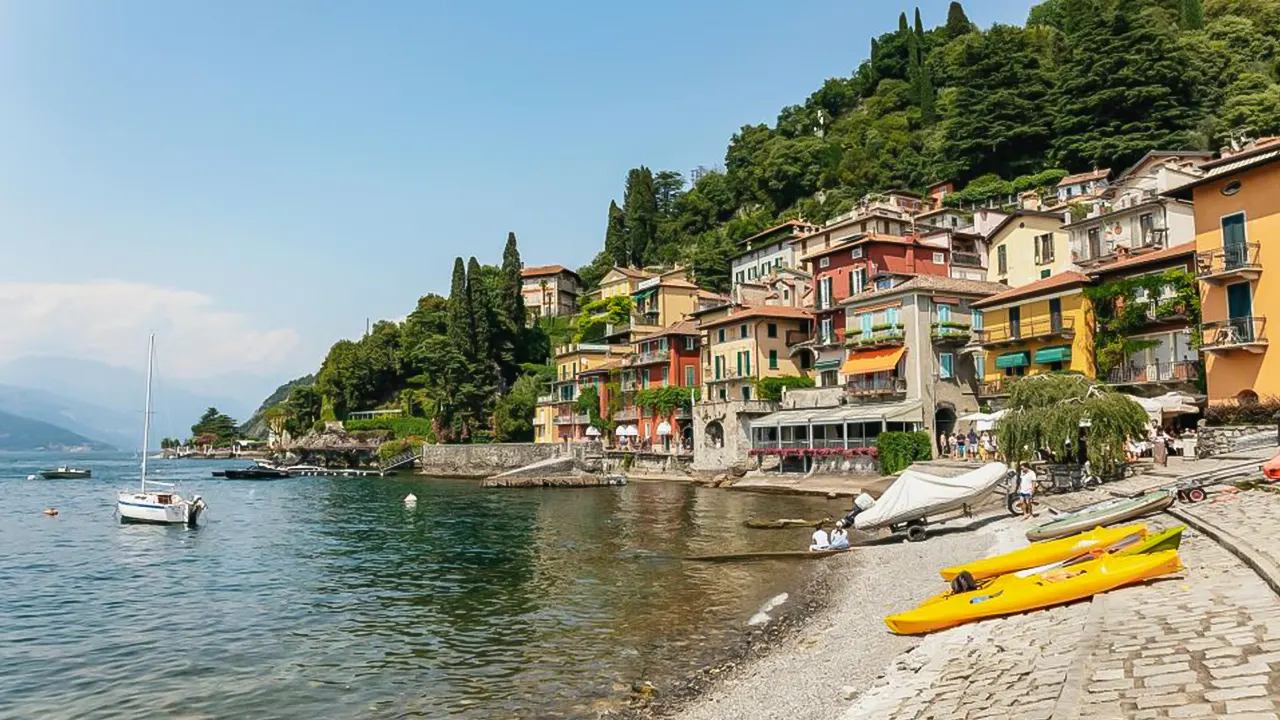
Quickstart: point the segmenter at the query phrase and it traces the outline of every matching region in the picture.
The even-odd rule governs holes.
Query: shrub
[[[404,438],[389,440],[381,444],[376,452],[380,461],[387,461],[405,452],[419,449],[425,442],[425,438],[414,436]]]
[[[886,432],[878,435],[876,448],[882,475],[894,474],[906,469],[914,462],[932,459],[932,442],[927,432],[919,431],[917,432]]]
[[[779,376],[760,379],[756,381],[757,395],[760,400],[777,402],[781,400],[782,393],[784,388],[793,389],[811,388],[815,386],[813,379],[801,376]]]
[[[432,421],[426,418],[412,417],[390,417],[347,421],[343,424],[347,431],[352,433],[356,432],[380,430],[390,431],[396,439],[414,436],[431,437],[433,433]]]
[[[1210,404],[1205,411],[1206,424],[1213,426],[1232,425],[1273,425],[1277,423],[1276,413],[1280,411],[1280,397],[1272,396],[1263,396],[1252,402],[1242,402],[1238,400]]]

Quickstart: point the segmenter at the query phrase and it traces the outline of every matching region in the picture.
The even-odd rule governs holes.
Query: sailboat
[[[137,491],[121,491],[118,495],[117,509],[121,522],[197,525],[200,515],[207,506],[198,494],[188,501],[172,490],[173,484],[154,481],[147,482],[148,458],[146,450],[149,445],[149,439],[154,351],[154,333],[149,337],[146,396],[143,427],[143,440],[141,456],[141,488]],[[149,490],[148,484],[165,489],[159,491]]]

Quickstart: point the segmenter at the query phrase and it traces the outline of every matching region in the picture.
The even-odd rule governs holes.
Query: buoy
[[[29,474],[26,479],[29,480],[35,480],[36,478],[37,477],[33,474]]]
[[[417,498],[414,494],[410,493],[404,499],[404,505],[407,507],[415,507],[417,502]]]
[[[51,516],[58,516],[58,511],[53,508],[48,508],[42,511],[44,515]]]

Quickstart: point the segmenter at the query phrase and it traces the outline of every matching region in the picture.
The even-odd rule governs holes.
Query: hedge
[[[910,466],[914,462],[932,460],[932,442],[928,432],[885,432],[877,435],[877,455],[879,460],[881,473],[887,475],[898,473]]]
[[[414,436],[433,437],[434,433],[432,421],[426,418],[414,417],[389,417],[372,419],[350,420],[345,422],[344,427],[348,432],[378,430],[384,430],[391,431],[396,439]]]

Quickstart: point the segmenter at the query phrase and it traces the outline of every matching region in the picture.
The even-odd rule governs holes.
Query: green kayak
[[[1152,513],[1162,511],[1173,504],[1174,494],[1165,490],[1158,490],[1136,498],[1122,500],[1116,499],[1108,500],[1085,507],[1057,518],[1051,522],[1035,526],[1029,529],[1026,534],[1027,539],[1032,542],[1056,539],[1095,528],[1128,521]]]

